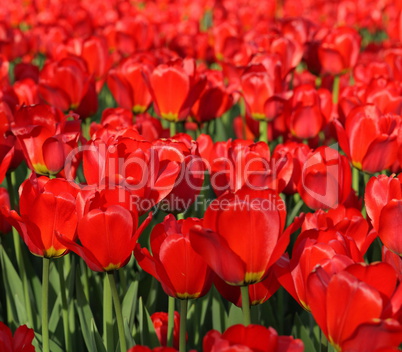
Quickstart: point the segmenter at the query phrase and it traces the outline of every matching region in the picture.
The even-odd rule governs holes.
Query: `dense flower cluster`
[[[74,252],[94,272],[106,272],[115,306],[121,352],[125,352],[140,324],[154,328],[161,347],[136,345],[128,351],[184,351],[186,343],[205,352],[236,351],[302,351],[313,330],[303,334],[297,329],[250,324],[249,306],[263,305],[281,286],[295,302],[279,308],[295,319],[309,313],[335,350],[347,352],[397,351],[402,341],[402,51],[402,5],[394,1],[315,1],[177,0],[166,1],[10,0],[0,6],[0,234],[16,231],[33,255],[44,258],[43,287],[49,276],[48,259],[69,264],[60,264],[58,291],[69,278],[68,300],[61,291],[58,305],[72,303],[70,309],[63,307],[64,339],[52,341],[55,346],[64,342],[67,352],[72,351],[69,340],[74,324],[67,326],[67,318],[77,309],[80,323],[84,320],[81,306],[100,295],[88,282],[89,270],[69,259]],[[38,278],[26,277],[35,274],[14,236],[14,243],[3,241],[0,256],[2,269],[18,264],[21,280],[0,290],[1,319],[38,329],[44,352],[49,350],[47,291],[42,292],[42,325],[32,318],[31,301],[37,299]],[[205,297],[225,309],[232,303],[243,308],[244,325],[221,326],[221,333],[195,308],[187,315],[187,301]],[[158,280],[165,294],[181,302],[181,318],[170,307],[171,321],[163,312],[149,312],[143,303],[156,298],[137,297],[139,280]],[[31,329],[21,325],[13,336],[1,322],[1,351],[33,351]],[[139,316],[122,316],[113,274],[119,269],[121,287],[136,283],[130,294],[141,302]],[[115,349],[107,305],[109,291],[104,288],[103,338],[83,336],[88,348],[100,344]],[[184,328],[189,314],[209,328],[196,341]],[[10,305],[10,292],[16,287],[25,290],[23,298],[15,293],[15,306]],[[95,319],[76,331],[97,331]],[[78,267],[85,283],[73,276]],[[14,246],[16,259],[8,260]],[[252,319],[267,313],[261,309]],[[93,273],[95,287],[101,283]],[[57,323],[49,332],[56,334]]]

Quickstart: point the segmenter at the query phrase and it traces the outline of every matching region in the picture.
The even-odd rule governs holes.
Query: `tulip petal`
[[[198,225],[195,225],[190,231],[190,241],[193,248],[206,262],[212,270],[226,282],[233,285],[242,285],[245,279],[246,269],[245,264],[237,254],[233,252],[224,238],[211,230],[205,229]]]

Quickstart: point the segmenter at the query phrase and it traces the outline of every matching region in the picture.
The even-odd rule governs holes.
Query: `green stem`
[[[259,141],[265,142],[268,143],[268,121],[266,120],[260,120],[259,125],[259,133],[260,133],[259,137]]]
[[[25,308],[27,313],[27,317],[31,328],[34,328],[33,319],[32,309],[30,301],[29,288],[28,281],[26,273],[24,257],[22,253],[21,241],[20,236],[15,228],[13,226],[12,230],[14,247],[17,265],[22,280],[24,295],[25,304]],[[10,172],[12,173],[7,173],[6,180],[7,178],[7,186],[9,194],[10,202],[11,209],[16,209],[17,201],[15,194],[15,185],[16,183],[15,172]]]
[[[352,180],[353,188],[357,194],[358,197],[359,195],[359,180],[360,172],[358,168],[353,167],[352,176]]]
[[[180,300],[180,325],[179,346],[179,352],[185,352],[186,350],[186,328],[187,314],[188,302],[185,298],[185,300]]]
[[[332,100],[334,104],[337,104],[339,99],[339,95],[340,81],[340,76],[338,75],[337,74],[334,78],[333,85],[332,96]]]
[[[66,352],[70,352],[72,351],[71,346],[71,339],[69,327],[68,306],[67,302],[66,291],[66,287],[64,275],[64,258],[62,259],[57,260],[57,266],[59,274],[60,287],[62,304],[62,313],[64,333],[65,340],[65,344]]]
[[[43,264],[42,287],[42,338],[43,352],[50,352],[49,345],[49,338],[48,319],[49,321],[48,312],[48,303],[49,273],[50,259],[43,257]]]
[[[174,137],[172,136],[176,135],[176,122],[171,121],[170,123],[169,121],[170,137]]]
[[[167,339],[167,346],[172,348],[173,344],[173,340],[174,322],[175,302],[175,298],[170,296],[168,296],[168,320]]]
[[[103,304],[103,327],[104,341],[107,351],[114,351],[113,326],[113,311],[112,294],[110,285],[107,281],[109,280],[106,276],[104,281]]]
[[[118,328],[118,332],[120,343],[121,352],[126,352],[127,348],[124,329],[123,321],[122,312],[121,306],[119,298],[115,281],[114,276],[114,272],[107,272],[108,277],[114,305]]]
[[[245,326],[251,324],[250,306],[249,299],[249,295],[248,286],[241,286],[241,296],[242,300],[243,320]]]

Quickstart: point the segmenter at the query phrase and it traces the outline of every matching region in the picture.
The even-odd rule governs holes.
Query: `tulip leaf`
[[[84,292],[84,289],[79,276],[76,276],[76,295],[77,299],[76,304],[76,309],[78,313],[78,316],[83,337],[88,350],[91,351],[96,351],[95,339],[93,335],[94,329],[92,325],[93,319],[93,315],[92,313]]]
[[[9,258],[3,246],[0,246],[0,255],[2,266],[2,273],[6,294],[9,297],[13,297],[14,299],[9,300],[11,312],[12,317],[9,317],[9,320],[13,322],[16,326],[28,323],[26,314],[23,302],[25,302],[24,298],[24,294],[23,287],[21,280]]]
[[[53,307],[49,320],[49,331],[53,334],[56,330],[58,324],[61,317],[61,294],[60,291],[53,306]]]
[[[151,348],[157,347],[160,345],[157,337],[155,331],[153,324],[147,309],[144,305],[142,297],[139,298],[138,309],[139,331],[136,332],[139,334],[139,338],[136,336],[134,337],[135,341],[140,341],[140,344],[147,346]]]
[[[123,299],[122,305],[122,309],[123,319],[128,321],[128,326],[133,326],[135,317],[135,313],[137,308],[138,286],[138,280],[134,280],[130,285]]]
[[[298,314],[296,313],[295,315],[294,322],[292,330],[292,335],[302,340],[304,344],[305,348],[305,351],[317,352],[317,350],[313,341],[310,335],[310,328],[304,325]]]
[[[92,317],[91,322],[91,330],[93,342],[93,345],[97,346],[96,347],[96,351],[99,352],[107,352],[105,346],[104,346],[102,338],[99,333],[96,326],[94,319]]]

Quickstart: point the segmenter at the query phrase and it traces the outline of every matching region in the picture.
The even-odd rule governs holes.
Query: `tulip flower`
[[[19,326],[16,330],[13,336],[9,327],[7,327],[4,323],[0,322],[0,350],[6,352],[35,352],[35,347],[31,344],[35,336],[34,330],[29,328],[25,325]]]
[[[303,342],[290,336],[279,336],[273,328],[269,328],[259,325],[251,325],[247,326],[239,325],[235,325],[228,328],[225,332],[221,333],[215,330],[210,330],[205,336],[203,342],[203,352],[234,351],[234,352],[249,351],[258,352],[256,351],[267,352],[304,352],[304,347]]]
[[[152,322],[157,336],[161,346],[166,347],[167,345],[168,320],[168,314],[164,312],[157,312],[152,314],[150,318]],[[174,319],[173,340],[173,344],[174,348],[179,349],[179,327],[180,315],[176,310],[174,313]]]
[[[271,190],[255,190],[243,188],[234,194],[226,194],[211,202],[205,213],[203,224],[195,226],[190,230],[190,241],[195,251],[201,255],[215,273],[230,285],[244,286],[262,281],[267,275],[270,267],[280,258],[287,246],[290,234],[298,225],[297,221],[283,233],[286,216],[286,206],[277,193]]]
[[[146,66],[149,70],[152,68],[149,64],[141,62],[139,58],[131,57],[124,60],[116,67],[110,70],[108,74],[107,84],[118,104],[121,107],[132,110],[135,114],[142,113],[148,108],[151,102],[151,95],[144,79],[143,72]]]
[[[7,207],[5,208],[10,208],[10,202],[9,195],[6,189],[4,188],[0,188],[0,208]],[[7,221],[5,216],[0,212],[0,232],[1,234],[5,234],[11,231],[11,227],[9,223]]]
[[[143,214],[158,203],[172,191],[180,171],[180,163],[184,158],[179,149],[173,148],[166,145],[152,145],[132,129],[124,129],[117,134],[107,135],[107,143],[94,135],[83,155],[83,164],[84,174],[88,184],[105,188],[119,186],[127,188],[131,194],[131,202],[136,206],[139,213]]]
[[[340,154],[334,149],[323,146],[318,148],[314,151],[310,152],[304,165],[303,164],[301,181],[298,188],[299,193],[306,205],[313,209],[317,209],[321,208],[326,209],[336,207],[346,201],[351,191],[351,171],[347,158]]]
[[[370,265],[362,264],[354,264],[331,276],[319,267],[308,277],[308,294],[311,311],[317,323],[332,345],[338,350],[347,352],[352,351],[357,351],[373,352],[382,348],[397,348],[402,340],[402,325],[396,320],[392,318],[392,313],[388,308],[395,290],[397,282],[397,277],[393,268],[385,263],[374,263]]]
[[[295,88],[292,97],[288,103],[288,107],[285,111],[285,117],[291,134],[300,139],[307,139],[316,137],[325,125],[327,120],[326,115],[329,117],[332,108],[331,99],[331,95],[329,91],[324,89],[316,90],[312,85],[305,84]]]
[[[152,231],[150,239],[152,254],[145,248],[141,248],[139,244],[135,247],[135,256],[142,269],[154,276],[162,285],[163,290],[170,296],[182,299],[193,299],[201,297],[208,292],[212,284],[212,274],[207,264],[201,256],[195,252],[190,243],[189,236],[189,232],[192,227],[202,223],[199,219],[191,218],[176,221],[173,215],[168,215],[162,223],[156,225]]]
[[[154,109],[160,117],[168,121],[173,122],[184,120],[188,117],[192,107],[204,88],[206,80],[197,73],[194,60],[189,59],[178,60],[157,66],[151,73],[145,73],[145,77],[154,103]]]
[[[79,244],[70,239],[60,230],[58,240],[70,250],[82,257],[90,269],[99,272],[116,270],[126,265],[131,258],[132,252],[141,233],[150,220],[150,216],[137,230],[138,222],[138,217],[121,205],[111,205],[103,209],[92,209],[79,220],[77,228],[77,236],[81,244]]]
[[[152,142],[153,146],[160,154],[162,158],[163,154],[165,159],[171,162],[176,162],[181,165],[180,170],[173,188],[167,196],[163,200],[161,206],[165,212],[169,212],[180,213],[186,211],[196,199],[202,189],[204,178],[205,165],[198,152],[198,146],[196,142],[192,140],[190,136],[185,134],[177,134],[173,139],[159,140]]]
[[[339,142],[342,149],[355,167],[360,170],[371,173],[379,172],[388,168],[396,161],[398,150],[398,136],[402,131],[402,124],[399,116],[395,115],[381,115],[376,106],[372,105],[365,105],[354,109],[347,115],[344,127],[338,120],[334,120]]]
[[[275,269],[279,281],[283,286],[304,309],[310,310],[310,302],[307,294],[308,286],[307,281],[310,274],[317,265],[321,265],[322,269],[331,274],[342,270],[353,263],[364,261],[363,255],[358,249],[355,242],[351,239],[332,229],[320,230],[304,230],[298,237],[293,247],[292,253],[292,257],[289,261],[287,254],[281,257]]]
[[[207,82],[204,89],[194,104],[191,110],[193,118],[200,124],[209,121],[221,116],[225,112],[230,109],[233,103],[233,97],[228,88],[224,86],[223,75],[220,71],[206,71],[206,76]]]
[[[70,56],[59,61],[49,62],[48,61],[40,73],[39,86],[39,91],[41,96],[44,101],[66,112],[71,109],[77,112],[83,118],[90,116],[96,112],[98,106],[98,102],[94,82],[87,71],[86,64],[81,58],[74,56]]]
[[[257,189],[261,189],[268,188],[277,190],[279,192],[284,189],[292,176],[293,167],[293,159],[286,153],[275,152],[271,159],[269,147],[263,142],[258,142],[254,144],[250,141],[242,140],[229,141],[225,142],[219,142],[215,143],[210,154],[209,159],[211,167],[211,185],[215,193],[219,196],[229,189],[232,192],[236,192],[244,186]]]
[[[379,237],[386,247],[402,257],[402,240],[400,234],[400,229],[402,225],[402,185],[401,178],[388,177],[384,175],[370,178],[366,188],[365,199],[367,213],[370,218],[374,228],[378,233]]]
[[[360,36],[356,30],[350,27],[340,26],[341,27],[336,27],[329,31],[327,35],[323,39],[320,44],[318,51],[318,56],[322,69],[321,73],[328,73],[332,75],[337,75],[342,74],[354,67],[357,61],[359,53],[361,40]]]
[[[68,116],[63,115],[60,111],[47,105],[41,104],[31,106],[21,106],[16,113],[12,131],[17,138],[22,148],[25,160],[29,168],[38,174],[47,175],[56,175],[64,169],[67,156],[72,150],[78,146],[78,141],[80,137],[80,122],[73,116],[74,120],[68,120]],[[71,160],[70,171],[76,170],[75,160]]]
[[[62,256],[68,253],[68,249],[57,239],[56,234],[59,232],[64,234],[67,239],[74,240],[77,223],[76,202],[76,198],[78,191],[72,184],[63,179],[52,179],[42,176],[38,178],[34,173],[20,186],[20,214],[5,207],[1,209],[3,215],[11,225],[15,227],[31,252],[36,255],[47,258],[53,258]]]

